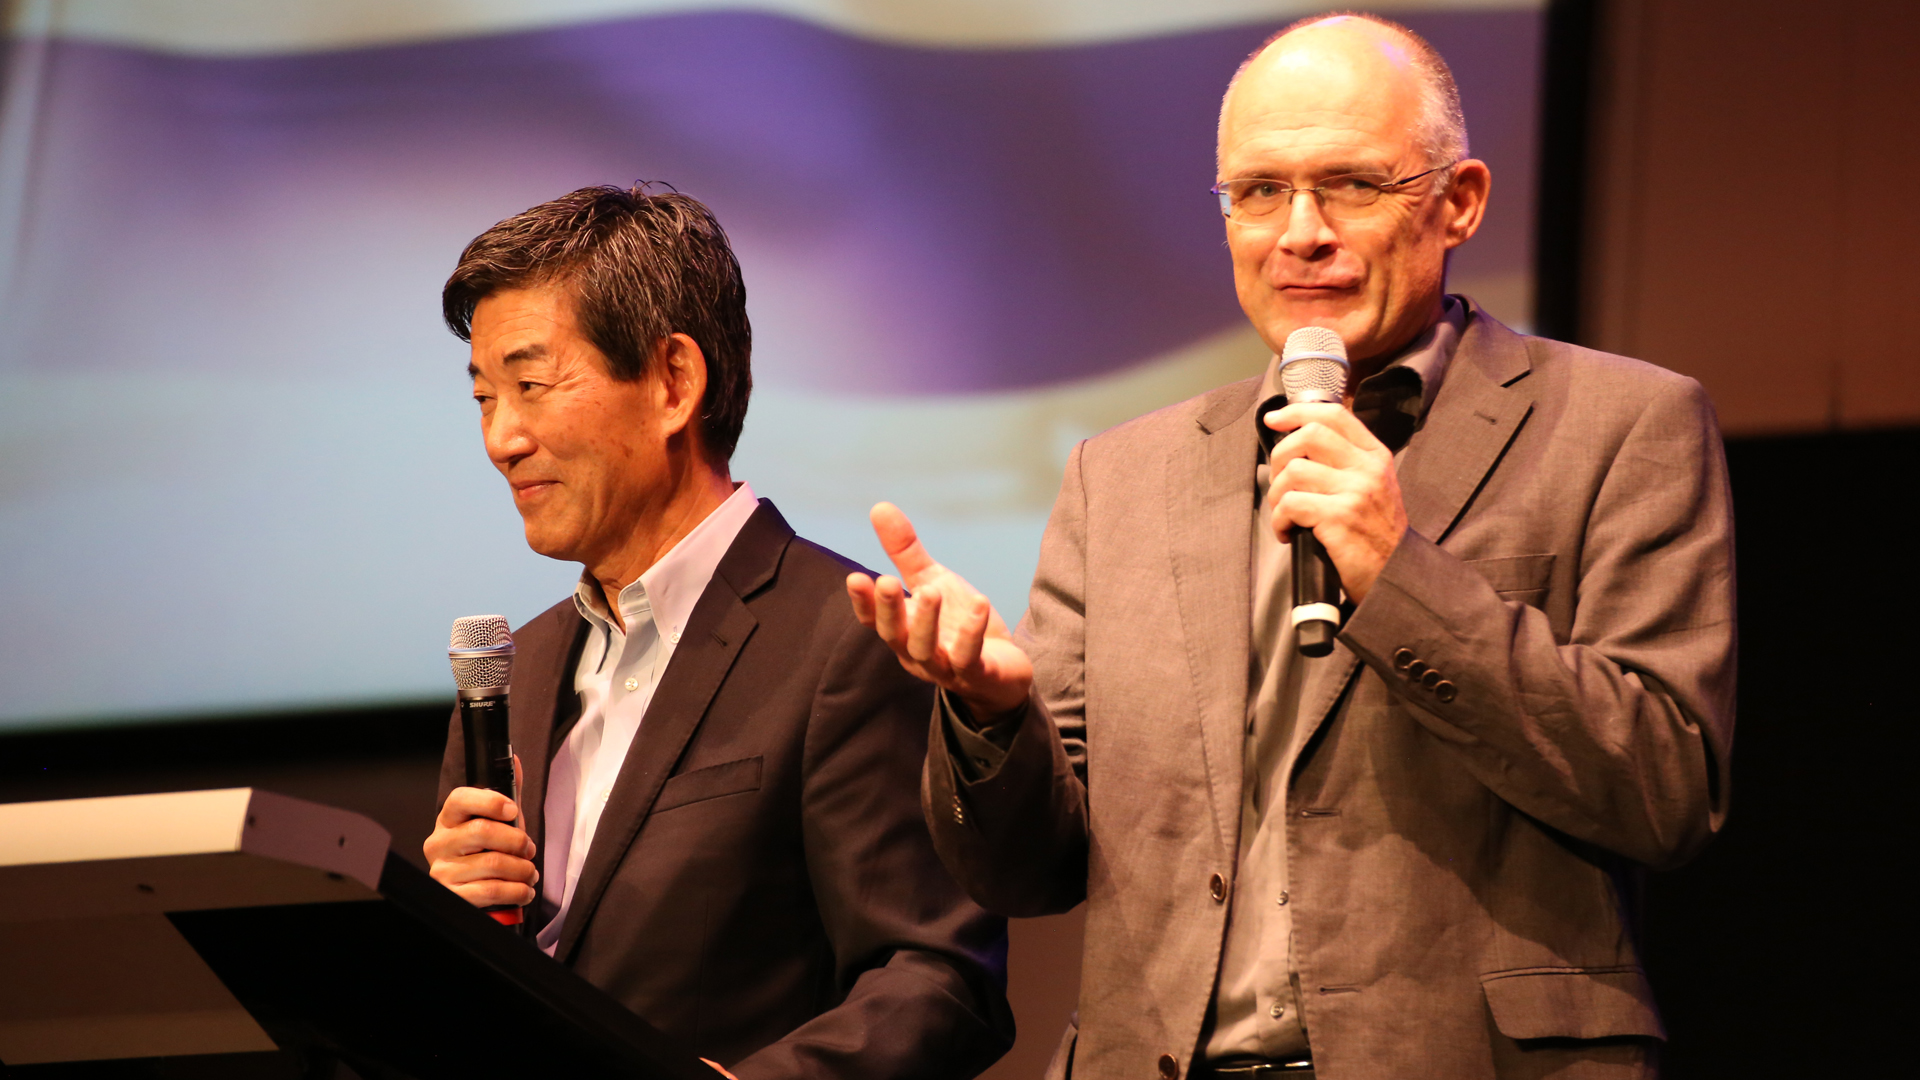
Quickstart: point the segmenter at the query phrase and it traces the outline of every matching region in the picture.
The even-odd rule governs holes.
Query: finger
[[[1284,504],[1284,499],[1275,499],[1270,514],[1269,525],[1279,543],[1290,544],[1292,528],[1296,527]]]
[[[536,867],[530,860],[513,858],[495,851],[457,858],[434,859],[429,865],[429,874],[439,883],[480,907],[501,904],[522,905],[533,901],[540,876]]]
[[[496,852],[484,852],[462,857],[437,860],[432,866],[435,878],[447,886],[484,881],[495,880],[531,885],[539,880],[538,869],[531,860],[522,859]]]
[[[922,577],[938,567],[921,543],[913,526],[904,513],[891,503],[883,502],[875,505],[870,512],[870,519],[883,549],[898,570],[903,581],[911,588],[917,587]]]
[[[1319,522],[1317,515],[1313,513],[1313,508],[1304,500],[1314,497],[1302,492],[1289,492],[1273,500],[1273,509],[1270,521],[1276,537],[1282,543],[1291,543],[1293,532],[1297,530],[1312,530]]]
[[[471,905],[485,908],[507,906],[517,907],[529,905],[537,895],[533,886],[523,883],[490,879],[476,882],[447,885],[451,890]]]
[[[848,575],[846,586],[856,619],[863,625],[871,629],[875,627],[874,580],[866,574],[857,572]]]
[[[436,820],[437,826],[451,828],[476,818],[482,818],[510,823],[519,817],[518,807],[506,796],[490,790],[463,786],[454,789],[449,795]]]
[[[1272,518],[1276,534],[1282,542],[1290,542],[1292,530],[1319,530],[1326,524],[1336,496],[1293,490],[1275,500]]]
[[[1351,410],[1343,406],[1326,403],[1303,403],[1288,406],[1267,414],[1268,425],[1278,431],[1292,431],[1311,423],[1323,424],[1348,442],[1359,448],[1370,450],[1384,448],[1382,444]]]
[[[889,575],[884,575],[875,582],[875,629],[878,636],[898,654],[903,656],[907,655],[905,635],[908,620],[905,608],[904,590],[899,580]]]
[[[1295,405],[1285,406],[1268,411],[1261,418],[1263,423],[1271,429],[1285,434],[1293,431],[1323,414],[1341,408],[1330,404],[1316,403],[1304,403]]]
[[[909,655],[924,665],[935,659],[943,595],[938,590],[925,589],[916,594],[909,609],[909,624],[907,630],[907,650]]]
[[[1354,487],[1354,477],[1350,471],[1338,469],[1308,458],[1296,458],[1291,460],[1272,477],[1269,498],[1277,498],[1294,491],[1324,494],[1349,491]]]
[[[956,602],[956,610],[949,615],[952,624],[948,639],[944,647],[950,664],[956,672],[972,671],[980,659],[986,631],[992,611],[991,605],[983,595],[975,594],[963,604]]]
[[[1298,427],[1276,444],[1270,456],[1270,466],[1277,473],[1293,460],[1305,458],[1336,468],[1356,468],[1367,460],[1364,452],[1331,427],[1316,420]]]
[[[441,860],[465,858],[483,852],[498,852],[511,857],[532,860],[537,853],[537,847],[518,824],[508,825],[482,818],[476,818],[454,827],[438,826],[423,843],[422,850],[430,864]]]
[[[436,831],[443,834],[438,846],[443,856],[460,857],[486,852],[497,852],[516,858],[531,859],[534,853],[532,841],[521,828],[485,819],[474,819],[458,827]]]

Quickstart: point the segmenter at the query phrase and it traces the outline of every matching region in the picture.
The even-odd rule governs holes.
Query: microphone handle
[[[1306,657],[1322,657],[1331,653],[1340,618],[1338,603],[1341,588],[1337,571],[1317,537],[1308,529],[1296,528],[1291,538],[1292,551],[1291,572],[1295,604],[1292,615],[1298,651]]]
[[[459,702],[465,751],[468,786],[496,791],[519,803],[519,794],[515,780],[510,735],[508,697],[503,687],[500,693],[469,697],[462,693]],[[483,909],[496,921],[509,926],[519,926],[523,920],[522,908],[512,905],[497,905]]]

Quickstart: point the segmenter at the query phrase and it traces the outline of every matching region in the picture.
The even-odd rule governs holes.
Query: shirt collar
[[[622,589],[618,597],[622,618],[630,632],[637,623],[650,620],[661,637],[675,644],[723,557],[759,504],[749,484],[738,483],[732,494],[635,581]],[[615,631],[598,582],[584,570],[573,595],[578,611],[595,628],[611,633]]]
[[[1445,296],[1441,318],[1421,334],[1381,371],[1361,382],[1355,389],[1354,412],[1367,427],[1396,453],[1419,427],[1436,396],[1471,315],[1470,307],[1456,296]],[[1270,362],[1260,388],[1256,420],[1284,400],[1280,378],[1280,358],[1276,355]],[[1261,425],[1263,459],[1267,450],[1269,429]]]

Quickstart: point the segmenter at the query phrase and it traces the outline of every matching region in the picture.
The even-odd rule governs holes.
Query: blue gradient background
[[[1217,99],[1239,58],[1276,27],[1264,24],[1059,48],[947,49],[880,43],[774,15],[701,12],[406,45],[219,59],[70,41],[50,43],[23,173],[0,353],[0,725],[25,726],[429,698],[445,694],[444,628],[455,615],[496,610],[519,622],[565,595],[577,570],[528,553],[505,489],[482,455],[463,377],[464,348],[437,323],[437,289],[465,241],[498,219],[583,184],[662,179],[709,203],[732,233],[749,285],[758,390],[734,472],[776,502],[804,533],[866,561],[879,560],[861,509],[885,497],[916,513],[939,557],[978,580],[1011,619],[1019,614],[1051,487],[1008,479],[980,418],[1016,416],[1032,394],[1068,395],[1242,326],[1209,186]],[[1540,12],[1509,10],[1406,15],[1450,59],[1461,82],[1475,147],[1497,176],[1494,212],[1453,266],[1456,281],[1523,281],[1529,268]],[[882,421],[903,426],[941,466],[909,468],[860,435]],[[1034,454],[1056,465],[1081,429],[1038,435]]]

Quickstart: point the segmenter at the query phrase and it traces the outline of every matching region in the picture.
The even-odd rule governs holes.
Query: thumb
[[[887,502],[880,502],[871,509],[870,516],[877,538],[909,589],[916,587],[927,574],[938,566],[922,545],[911,522],[897,506]]]

